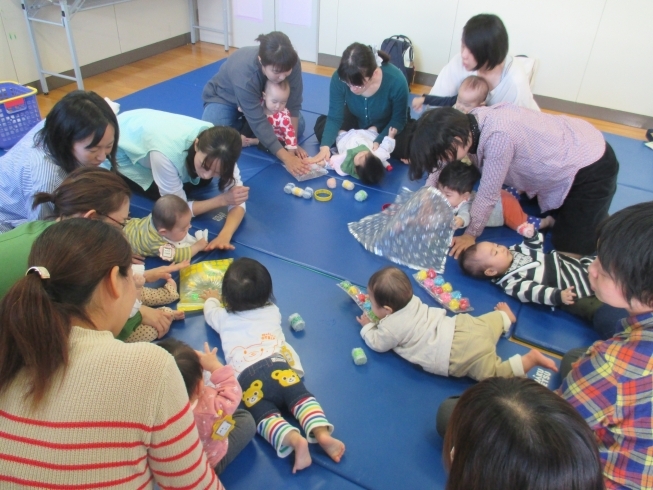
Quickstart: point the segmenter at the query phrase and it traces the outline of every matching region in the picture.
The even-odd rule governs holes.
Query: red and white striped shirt
[[[471,210],[471,221],[465,233],[477,237],[481,234],[494,207],[500,199],[501,188],[504,183],[526,192],[531,198],[537,195],[540,208],[543,212],[559,208],[563,203],[579,170],[599,160],[606,150],[606,143],[601,133],[589,123],[580,119],[543,113],[506,103],[502,103],[489,107],[478,107],[470,113],[476,116],[480,132],[480,136],[476,155],[469,154],[470,159],[478,166],[482,174],[478,191]],[[427,185],[435,186],[439,175],[438,170],[427,178]]]
[[[30,409],[30,399],[23,397],[28,388],[28,379],[23,370],[0,396],[0,488],[92,489],[151,489],[155,480],[162,489],[223,489],[212,468],[208,465],[195,425],[183,381],[172,356],[155,345],[145,343],[125,344],[114,339],[111,333],[73,327],[70,338],[70,355],[68,367],[56,374],[50,391],[35,410]]]

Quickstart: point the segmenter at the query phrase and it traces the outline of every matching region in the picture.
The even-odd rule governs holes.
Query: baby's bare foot
[[[293,447],[295,455],[295,460],[293,468],[293,474],[310,466],[312,462],[309,450],[308,442],[306,440],[298,431],[292,430],[284,439],[283,444],[289,446]]]
[[[345,451],[345,446],[343,442],[337,439],[333,438],[326,428],[318,428],[323,430],[317,430],[313,432],[319,444],[332,460],[339,463]]]
[[[494,310],[497,311],[502,311],[507,314],[508,317],[511,322],[511,323],[515,323],[517,319],[516,318],[509,306],[504,302],[500,302],[495,306]]]
[[[539,351],[535,349],[531,349],[526,355],[522,356],[522,362],[525,374],[527,373],[536,366],[540,366],[547,369],[557,372],[558,368],[553,360],[545,356]]]

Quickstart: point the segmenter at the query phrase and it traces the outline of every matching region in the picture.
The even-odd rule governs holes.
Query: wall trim
[[[180,35],[107,58],[80,67],[84,79],[143,59],[153,56],[190,43],[190,33],[185,33]],[[48,76],[46,80],[50,91],[75,82],[57,77]],[[42,94],[41,80],[37,80],[26,84],[37,88]],[[62,74],[75,77],[73,69],[61,73]]]
[[[638,128],[653,128],[653,117],[612,109],[569,101],[546,96],[534,95],[535,100],[542,109],[556,111],[579,116],[592,118]],[[340,57],[328,54],[318,53],[318,65],[337,68],[340,62]],[[432,86],[435,82],[437,76],[432,74],[416,71],[414,83],[423,85]]]

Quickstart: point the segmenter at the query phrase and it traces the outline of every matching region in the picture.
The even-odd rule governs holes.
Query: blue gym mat
[[[380,489],[399,486],[408,482],[414,487],[444,488],[445,475],[441,463],[441,441],[434,430],[434,418],[437,407],[446,397],[460,393],[471,384],[472,380],[440,377],[426,373],[393,353],[376,353],[367,348],[360,336],[360,327],[354,318],[361,313],[353,301],[337,286],[337,279],[241,245],[236,251],[201,254],[194,261],[245,256],[258,260],[268,268],[273,279],[276,302],[281,311],[287,340],[299,353],[306,372],[305,383],[322,405],[328,418],[336,427],[334,435],[344,441],[348,449],[342,462],[336,465],[315,445],[311,449],[318,476],[311,476],[313,469],[304,470],[307,479],[314,478],[324,482],[326,488],[343,488],[341,478],[365,488]],[[291,472],[292,458],[280,460],[261,438],[257,437],[253,448],[241,455],[225,472],[224,481],[234,488],[252,488],[240,486],[246,467],[251,474],[245,480],[250,485],[261,486],[270,472],[278,479],[288,478],[293,485]],[[219,336],[205,323],[202,314],[190,314],[186,320],[174,322],[169,334],[199,349],[206,340],[213,346],[219,346]],[[497,351],[505,358],[515,354],[528,352],[526,348],[501,338]],[[306,322],[306,329],[298,334],[290,330],[285,319],[294,312],[300,313]],[[368,358],[366,366],[356,366],[351,359],[351,349],[362,346]],[[552,386],[559,381],[553,373],[534,370],[529,374]],[[159,259],[148,259],[148,266],[160,265]],[[427,297],[421,289],[415,293],[427,302]],[[255,465],[249,458],[253,452],[255,456]],[[287,488],[284,483],[272,488]],[[259,467],[259,458],[262,462],[263,472]],[[377,445],[380,437],[384,445]]]
[[[291,475],[292,459],[282,461],[258,435],[221,477],[227,488],[295,488],[328,489],[444,488],[446,476],[441,463],[442,442],[435,432],[435,415],[438,404],[448,396],[458,394],[473,383],[467,379],[452,379],[430,375],[392,353],[378,354],[364,346],[355,317],[361,311],[336,284],[341,277],[364,287],[372,273],[390,262],[366,251],[348,232],[346,224],[377,212],[405,186],[414,190],[424,184],[408,180],[408,167],[393,161],[394,169],[380,186],[363,186],[370,197],[364,203],[355,202],[353,193],[338,185],[330,202],[309,201],[283,193],[285,183],[324,189],[327,177],[299,183],[284,170],[275,157],[254,148],[245,148],[238,163],[245,184],[251,187],[245,220],[234,236],[235,251],[200,254],[193,261],[246,256],[259,260],[272,272],[276,301],[284,318],[297,311],[306,321],[306,331],[296,334],[283,325],[288,340],[298,352],[306,369],[306,386],[314,392],[347,448],[343,461],[336,465],[317,447],[311,447],[314,465],[296,475]],[[444,277],[471,299],[475,316],[490,311],[498,301],[508,302],[518,319],[514,337],[558,353],[591,343],[594,334],[582,321],[562,312],[535,305],[522,305],[492,284],[463,276],[455,260],[448,258]],[[201,92],[206,81],[216,73],[221,61],[119,99],[123,111],[143,107],[174,112],[199,118],[202,113]],[[606,134],[621,163],[618,189],[611,212],[640,201],[653,200],[653,153],[639,141]],[[319,145],[312,131],[315,119],[328,111],[329,78],[305,73],[303,113],[307,127],[299,141],[310,154],[316,154]],[[199,348],[204,341],[220,346],[218,335],[196,314],[174,323],[169,334]],[[522,239],[508,228],[487,228],[481,238],[510,246]],[[501,338],[496,351],[504,358],[529,351],[526,347]],[[153,203],[141,196],[133,196],[131,210],[134,217],[149,214]],[[206,215],[192,219],[195,228],[208,228],[213,236],[223,226]],[[559,385],[559,376],[535,370],[528,374],[551,387]],[[351,358],[351,348],[362,346],[370,361],[357,368]],[[192,193],[194,199],[216,193],[215,184]],[[436,305],[413,281],[414,292],[428,304]],[[157,259],[148,259],[148,265],[161,265]]]

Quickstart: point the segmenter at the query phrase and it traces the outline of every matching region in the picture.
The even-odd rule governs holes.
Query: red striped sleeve
[[[164,423],[150,427],[144,424],[139,423],[116,421],[91,421],[57,422],[46,421],[17,416],[0,409],[0,416],[14,422],[41,427],[45,427],[53,429],[82,429],[87,428],[92,429],[105,428],[128,429],[135,429],[150,432],[160,431],[165,429],[183,417],[190,409],[188,402],[184,408],[179,412],[168,419]]]
[[[102,463],[80,464],[57,464],[26,458],[0,453],[0,459],[20,464],[60,471],[83,471],[121,467],[130,466],[137,466],[144,462],[148,457],[145,455],[132,461],[118,461]]]

